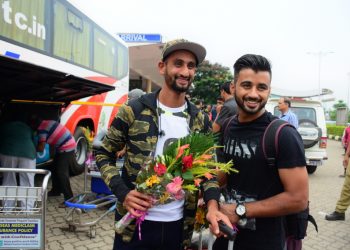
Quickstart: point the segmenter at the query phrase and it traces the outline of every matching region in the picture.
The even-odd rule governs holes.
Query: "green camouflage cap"
[[[203,62],[204,59],[206,55],[206,51],[204,47],[202,45],[183,39],[178,39],[167,42],[164,46],[162,53],[162,59],[163,61],[172,53],[179,50],[186,50],[194,54],[197,60],[197,65]]]

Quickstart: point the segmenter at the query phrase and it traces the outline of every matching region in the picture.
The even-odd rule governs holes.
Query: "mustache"
[[[189,81],[192,79],[190,77],[176,76],[175,75],[175,80],[180,79],[184,79]]]
[[[261,102],[261,99],[259,98],[246,97],[245,99],[244,97],[244,101],[250,101],[257,102]]]

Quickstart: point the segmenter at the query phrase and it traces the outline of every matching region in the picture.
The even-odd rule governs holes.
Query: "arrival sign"
[[[160,34],[149,34],[131,33],[118,33],[119,37],[126,42],[133,43],[160,43],[162,42],[162,38]]]

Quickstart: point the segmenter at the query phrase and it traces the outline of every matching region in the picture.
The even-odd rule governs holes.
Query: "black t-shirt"
[[[223,104],[223,106],[215,121],[218,124],[222,127],[224,122],[227,118],[236,114],[237,114],[237,105],[235,100],[233,97],[229,99]]]
[[[262,200],[275,195],[283,191],[283,187],[279,177],[277,168],[291,168],[306,165],[303,145],[302,140],[298,132],[292,127],[286,126],[282,129],[279,135],[279,142],[278,155],[276,155],[276,166],[274,169],[268,166],[262,150],[262,137],[267,126],[275,117],[266,111],[262,116],[251,122],[243,123],[239,122],[237,116],[233,118],[226,128],[226,124],[221,128],[227,132],[222,131],[223,155],[225,162],[232,159],[235,168],[240,172],[237,174],[231,174],[228,178],[228,187],[246,195],[254,197],[259,200]],[[256,218],[256,231],[241,229],[239,232],[235,244],[235,249],[283,249],[284,239],[284,230],[281,217],[275,217],[271,218]]]

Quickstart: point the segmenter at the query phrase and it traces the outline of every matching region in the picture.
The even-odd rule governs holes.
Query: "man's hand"
[[[123,203],[123,205],[127,210],[131,214],[136,217],[140,217],[142,214],[139,213],[135,210],[146,211],[152,206],[152,200],[150,196],[141,193],[135,190],[132,190],[127,194]]]
[[[207,205],[208,209],[208,211],[206,217],[209,223],[209,227],[211,231],[215,236],[219,237],[224,234],[221,234],[219,228],[218,221],[222,221],[228,226],[232,228],[234,228],[233,227],[228,217],[219,211],[217,201],[213,200],[210,200]]]
[[[228,217],[228,218],[232,224],[237,224],[239,220],[239,217],[235,214],[236,204],[221,204],[220,208],[220,212],[221,212]]]

